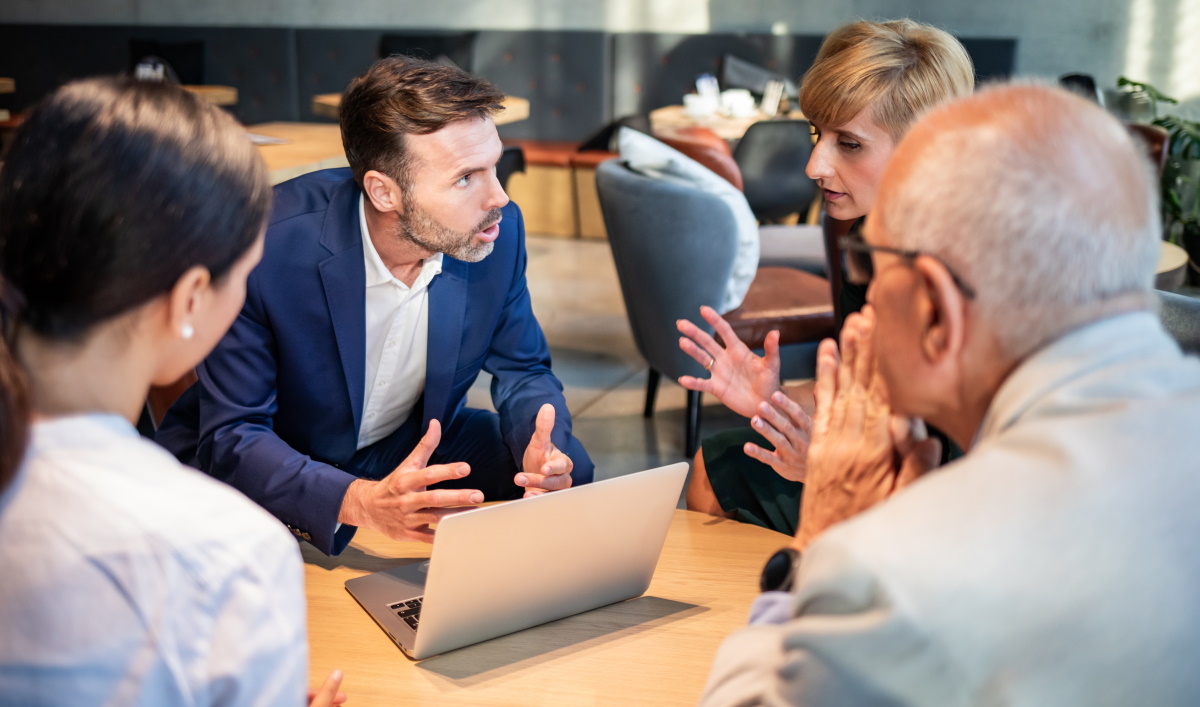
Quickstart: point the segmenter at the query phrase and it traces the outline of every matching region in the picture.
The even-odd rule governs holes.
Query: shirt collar
[[[365,211],[365,194],[360,194],[359,207],[359,222],[363,245],[367,288],[383,284],[394,283],[405,289],[411,289],[394,277],[382,261],[369,234]],[[414,284],[413,289],[429,282],[436,275],[442,271],[443,253],[437,253],[424,260],[421,272]]]

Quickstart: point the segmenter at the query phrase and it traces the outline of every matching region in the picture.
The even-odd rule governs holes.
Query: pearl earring
[[[182,326],[180,334],[183,339],[188,340],[192,338],[194,334],[194,329],[190,323],[186,323]]]

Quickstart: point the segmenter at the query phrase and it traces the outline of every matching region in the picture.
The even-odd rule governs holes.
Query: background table
[[[503,99],[504,110],[494,116],[495,125],[504,125],[527,119],[530,114],[530,102],[526,99],[512,96],[508,96]],[[338,109],[341,99],[341,93],[318,94],[313,97],[312,110],[314,114],[330,118],[338,118]]]
[[[267,166],[271,185],[276,184],[316,170],[348,166],[341,140],[340,129],[337,124],[273,122],[250,126],[246,129],[254,134],[283,139],[286,143],[259,145],[258,149]]]
[[[227,106],[236,105],[238,101],[238,92],[236,87],[220,85],[183,85],[182,88],[196,95],[206,102],[214,105],[223,106]]]
[[[716,650],[722,639],[745,623],[764,560],[790,538],[765,529],[677,509],[653,580],[646,595],[414,663],[407,659],[343,587],[347,579],[401,564],[403,559],[428,557],[430,545],[394,542],[377,533],[361,530],[341,556],[327,557],[309,545],[303,545],[309,617],[310,681],[315,686],[338,667],[347,675],[343,684],[352,705],[551,705],[694,704],[700,696]],[[538,551],[535,537],[529,549]]]
[[[701,127],[708,128],[723,139],[731,141],[739,140],[753,123],[772,118],[760,112],[748,117],[732,117],[716,114],[703,117],[695,117],[688,114],[683,105],[671,105],[654,110],[649,114],[652,132],[659,133],[685,127]],[[797,109],[783,116],[789,119],[804,119],[803,114]]]

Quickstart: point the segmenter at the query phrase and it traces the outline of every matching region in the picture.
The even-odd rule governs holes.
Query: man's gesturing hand
[[[446,516],[466,509],[461,507],[484,502],[482,491],[468,489],[445,489],[427,490],[427,486],[446,480],[464,477],[470,473],[469,464],[459,463],[425,466],[440,440],[440,423],[433,419],[427,432],[409,456],[388,476],[378,481],[360,479],[351,483],[344,497],[339,517],[341,523],[378,530],[393,539],[432,542],[434,531],[430,526]]]
[[[570,487],[572,483],[570,473],[573,468],[573,461],[553,444],[551,437],[555,421],[555,408],[550,404],[544,404],[540,409],[536,418],[534,433],[522,459],[522,472],[517,474],[514,480],[516,485],[526,488],[525,497],[541,494],[549,490],[560,490]]]
[[[779,332],[772,331],[767,335],[764,345],[764,357],[759,357],[738,339],[731,326],[712,308],[705,306],[700,309],[701,315],[721,338],[724,345],[718,343],[715,339],[688,320],[679,320],[676,325],[681,334],[680,348],[709,371],[710,377],[706,379],[684,376],[679,377],[679,384],[690,390],[711,393],[734,412],[749,418],[757,414],[759,404],[780,388]]]
[[[867,305],[862,313],[848,317],[842,331],[841,359],[832,339],[823,341],[818,349],[816,397],[816,413],[808,456],[800,525],[793,545],[801,550],[825,529],[875,505],[937,465],[941,445],[935,440],[917,440],[910,438],[916,426],[899,424],[893,418],[887,389],[876,367],[873,342],[875,320],[873,309]]]

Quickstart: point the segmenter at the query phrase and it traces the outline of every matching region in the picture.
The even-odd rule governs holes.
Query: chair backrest
[[[1157,291],[1160,301],[1159,314],[1164,327],[1186,353],[1193,354],[1200,354],[1200,300],[1191,297],[1163,291]]]
[[[1169,134],[1167,130],[1158,126],[1135,123],[1127,123],[1126,125],[1129,130],[1142,144],[1150,161],[1156,168],[1158,176],[1161,177],[1167,159]]]
[[[802,120],[768,120],[752,124],[734,150],[733,156],[740,169],[747,199],[757,218],[762,222],[775,221],[794,213],[806,213],[816,194],[816,185],[804,172],[813,148],[809,122]]]
[[[711,130],[701,127],[685,127],[657,133],[654,137],[704,166],[723,178],[739,190],[743,190],[743,180],[740,169],[734,159],[727,143]]]
[[[524,173],[526,169],[526,163],[523,148],[519,145],[506,145],[503,149],[501,157],[496,166],[497,174],[497,178],[503,188],[507,189],[508,182],[512,174],[516,172],[520,172]]]
[[[735,259],[737,226],[731,208],[720,198],[676,181],[649,177],[631,169],[619,159],[599,164],[596,175],[597,191],[635,343],[651,366],[665,376],[704,375],[703,369],[679,349],[676,321],[684,318],[698,322],[700,305],[717,306],[723,298]]]

